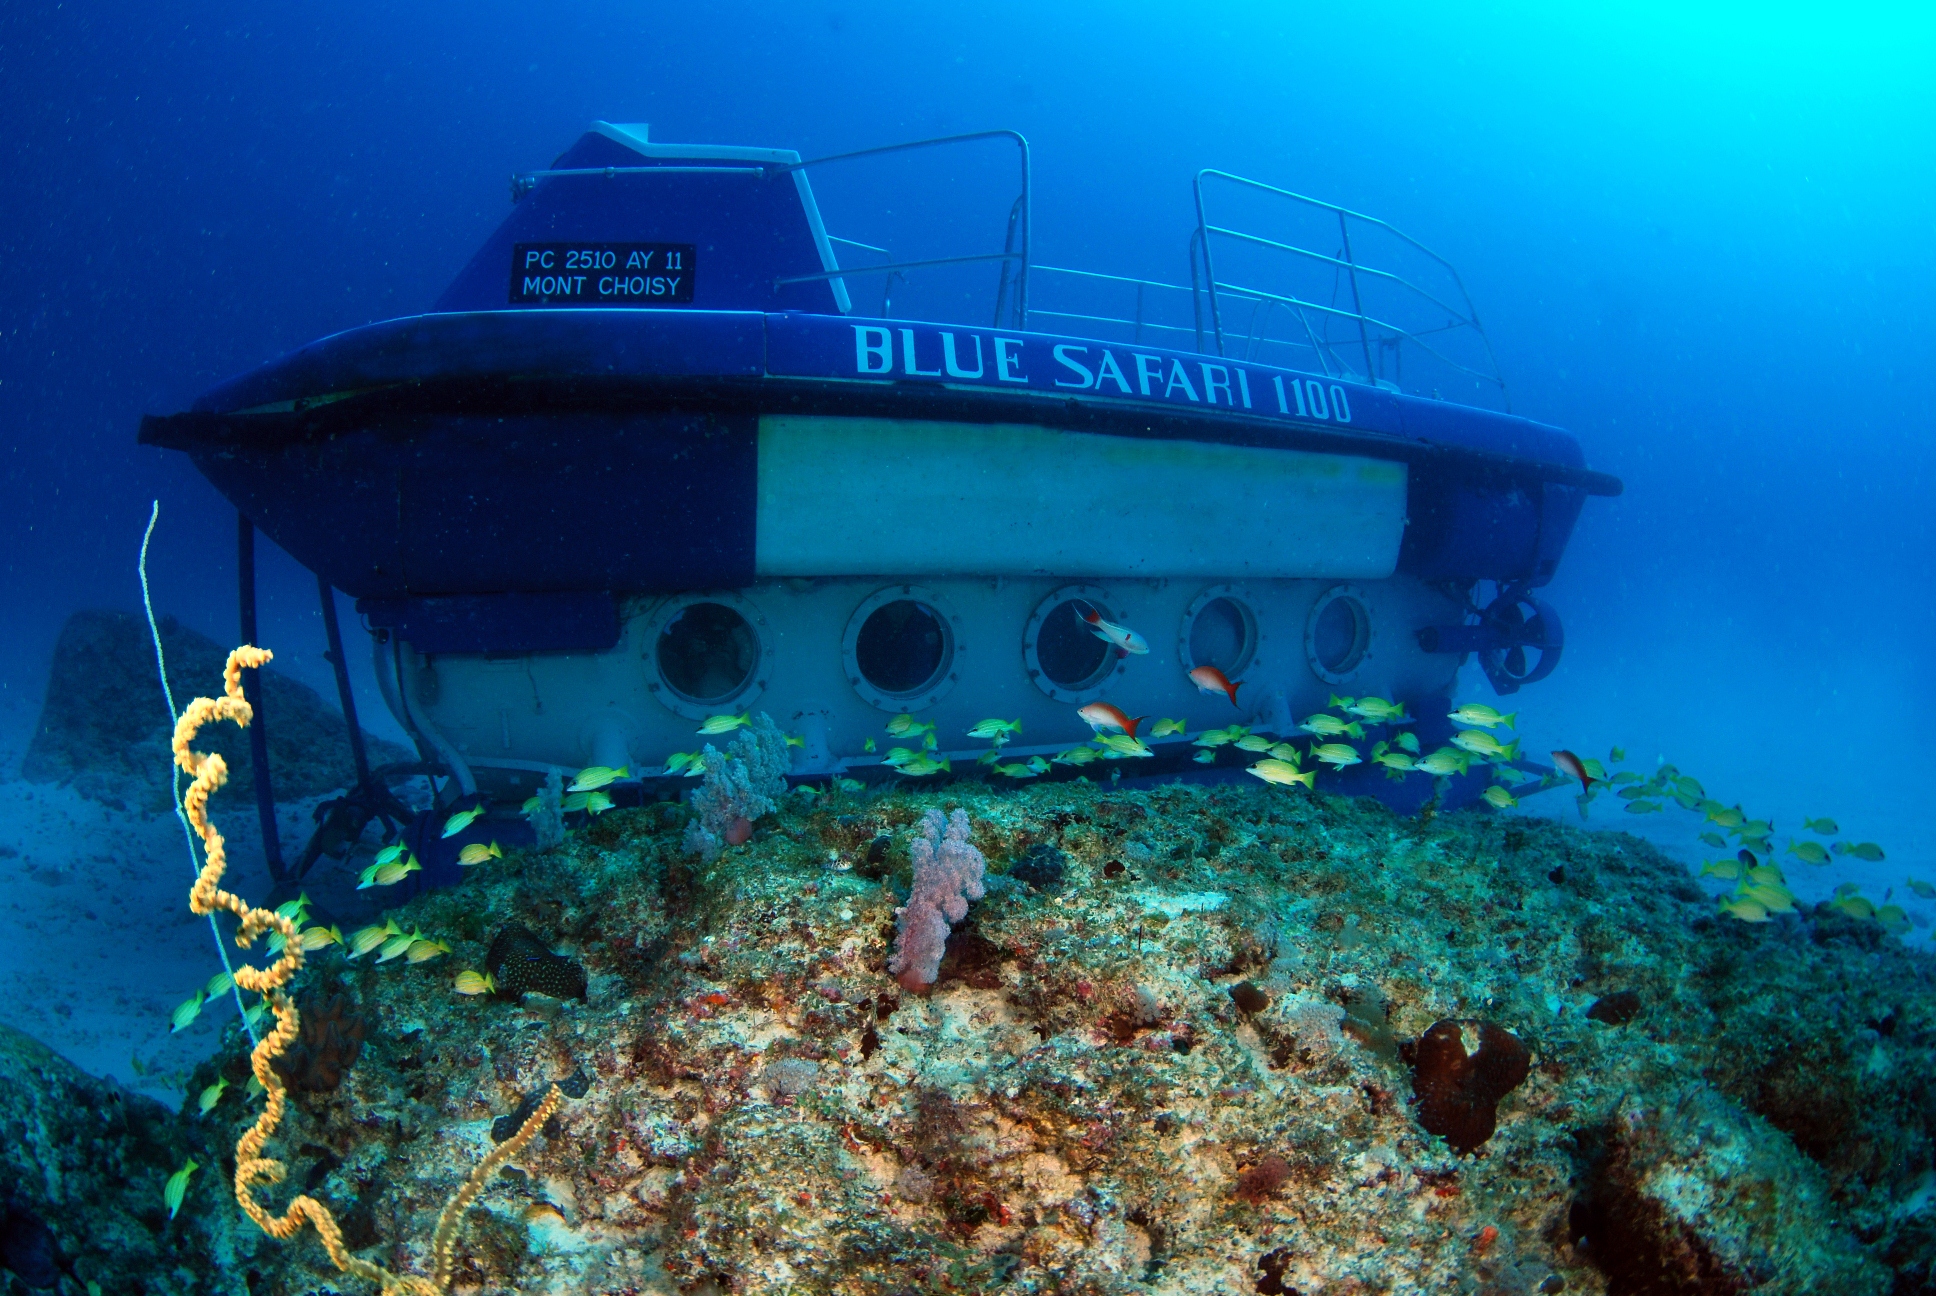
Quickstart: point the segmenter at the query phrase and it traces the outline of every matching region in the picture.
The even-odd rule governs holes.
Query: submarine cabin
[[[796,736],[795,774],[864,773],[892,714],[934,721],[942,755],[984,752],[964,731],[986,716],[1023,721],[1011,759],[1064,749],[1090,736],[1075,708],[1101,698],[1131,714],[1185,718],[1191,731],[1238,722],[1284,736],[1338,692],[1404,701],[1427,737],[1467,653],[1505,693],[1550,673],[1562,647],[1558,618],[1533,592],[1552,578],[1586,496],[1619,491],[1566,433],[1511,413],[1478,316],[1451,266],[1382,221],[1224,172],[1199,172],[1187,284],[1056,268],[1034,257],[1027,143],[997,131],[806,161],[787,150],[652,143],[644,126],[597,123],[550,167],[515,178],[511,212],[429,311],[329,336],[213,388],[186,413],[144,420],[142,441],[183,450],[239,511],[245,552],[255,527],[357,604],[389,707],[451,789],[517,804],[550,772],[601,763],[649,776],[712,714],[764,710]],[[912,257],[828,233],[808,177],[950,148],[1014,148],[1021,165],[1001,247]],[[992,284],[993,306],[905,319],[895,305],[927,276]],[[1145,636],[1147,655],[1119,655],[1080,619],[1086,609]],[[1186,673],[1208,664],[1239,685],[1236,701],[1198,691]],[[1332,787],[1403,796],[1368,764]]]

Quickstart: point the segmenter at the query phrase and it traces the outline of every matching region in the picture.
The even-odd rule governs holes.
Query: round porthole
[[[843,667],[855,691],[872,705],[894,713],[928,708],[946,695],[958,679],[957,663],[961,654],[960,621],[930,590],[903,584],[880,590],[859,605],[850,619],[843,640]]]
[[[1092,606],[1104,620],[1115,619],[1102,590],[1085,584],[1060,587],[1037,605],[1024,629],[1023,654],[1028,676],[1047,696],[1059,702],[1083,704],[1099,696],[1105,684],[1122,668],[1122,661],[1108,643],[1094,634],[1081,613]]]
[[[1354,587],[1342,585],[1327,590],[1318,598],[1307,619],[1305,642],[1307,662],[1321,680],[1334,685],[1348,683],[1370,655],[1372,632],[1371,616],[1361,592]]]
[[[1204,590],[1186,608],[1180,631],[1179,655],[1187,670],[1206,665],[1214,667],[1235,682],[1255,663],[1261,638],[1247,594],[1240,585],[1220,585]]]
[[[643,647],[649,664],[648,689],[657,700],[676,713],[697,720],[723,711],[744,710],[763,690],[769,677],[772,653],[764,615],[738,594],[722,592],[678,595],[659,605],[647,620]]]

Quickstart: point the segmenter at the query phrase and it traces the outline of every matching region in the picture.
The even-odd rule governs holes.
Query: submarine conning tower
[[[1534,593],[1553,578],[1585,498],[1619,492],[1565,432],[1481,403],[1439,398],[1436,383],[1506,401],[1479,318],[1450,264],[1379,220],[1236,175],[1199,172],[1187,283],[1053,267],[1034,254],[1027,141],[1000,130],[810,160],[788,150],[652,143],[644,126],[597,123],[549,167],[514,177],[512,210],[427,313],[345,330],[218,385],[182,414],[144,419],[142,441],[186,451],[245,520],[357,603],[391,710],[458,789],[520,800],[550,772],[604,763],[650,774],[711,714],[765,710],[799,739],[797,774],[866,770],[884,720],[905,711],[935,723],[940,753],[980,751],[963,733],[988,715],[1023,721],[1010,753],[1052,752],[1089,736],[1074,709],[1096,699],[1198,728],[1240,721],[1283,734],[1338,692],[1408,700],[1424,726],[1469,653],[1503,693],[1545,677],[1563,647],[1558,617]],[[941,256],[830,234],[809,176],[948,147],[1014,148],[1020,187],[990,242]],[[907,319],[909,285],[979,275],[981,305]],[[1140,632],[1149,652],[1120,656],[1081,620],[1087,611]],[[1198,691],[1186,673],[1208,664],[1239,684],[1237,700]],[[1385,268],[1367,250],[1379,241],[1425,265],[1433,279]],[[1284,212],[1328,232],[1300,243],[1268,224]]]

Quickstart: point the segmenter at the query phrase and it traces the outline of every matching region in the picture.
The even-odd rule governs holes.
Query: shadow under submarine
[[[1512,414],[1477,313],[1451,265],[1383,221],[1222,171],[1198,172],[1187,285],[1048,266],[1034,258],[1028,143],[997,130],[803,161],[792,150],[650,143],[645,126],[596,123],[549,168],[512,178],[513,209],[429,312],[336,333],[212,388],[188,412],[143,420],[141,442],[184,451],[238,510],[245,552],[256,527],[318,576],[346,709],[352,713],[330,587],[356,598],[387,704],[443,787],[431,814],[472,796],[515,807],[551,774],[602,764],[648,775],[633,796],[665,793],[652,776],[709,715],[764,710],[795,736],[794,775],[883,777],[884,722],[902,712],[930,722],[958,775],[988,748],[965,735],[984,716],[1022,721],[1004,761],[1051,755],[1091,737],[1077,708],[1104,699],[1130,714],[1184,718],[1191,733],[1237,723],[1286,738],[1340,692],[1402,701],[1427,751],[1450,735],[1447,698],[1470,653],[1502,694],[1547,676],[1561,655],[1561,624],[1533,592],[1552,579],[1586,497],[1620,492],[1565,432]],[[809,179],[935,157],[931,150],[1012,148],[1021,166],[1001,252],[911,257],[827,232]],[[1254,755],[1231,751],[1207,769],[1182,733],[1111,771],[1239,777]],[[1435,786],[1367,763],[1319,778],[1321,786],[1415,809]],[[923,279],[980,292],[976,322],[890,316]],[[1086,610],[1140,633],[1149,651],[1123,656],[1083,622]],[[360,824],[405,813],[364,771]],[[1188,672],[1211,665],[1238,686],[1235,698],[1199,691]],[[1436,785],[1448,807],[1479,794],[1483,773]],[[855,309],[860,287],[882,289],[878,315]],[[856,225],[892,208],[876,189]]]

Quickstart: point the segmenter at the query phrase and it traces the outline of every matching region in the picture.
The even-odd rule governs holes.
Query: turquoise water
[[[504,173],[545,161],[590,118],[652,120],[657,138],[769,143],[815,153],[998,124],[1024,130],[1035,147],[1043,259],[1116,272],[1180,279],[1192,170],[1215,164],[1385,216],[1460,266],[1498,345],[1521,410],[1580,435],[1590,460],[1629,482],[1625,498],[1588,509],[1553,594],[1573,630],[1570,662],[1534,708],[1555,731],[1594,748],[1618,738],[1797,803],[1793,813],[1885,816],[1914,799],[1914,767],[1861,741],[1840,751],[1808,739],[1859,714],[1914,733],[1929,713],[1927,602],[1902,588],[1928,551],[1930,376],[1921,359],[1929,306],[1930,19],[1912,6],[1814,10],[1662,6],[1555,15],[1533,5],[1448,15],[1426,7],[1288,17],[1269,7],[981,8],[919,21],[860,5],[770,9],[703,6],[641,17],[591,6],[539,19],[515,11],[349,10],[320,28],[213,5],[171,17],[24,6],[7,17],[13,172],[22,196],[6,220],[8,337],[0,364],[9,427],[6,692],[30,710],[59,621],[81,602],[131,607],[130,554],[152,497],[174,507],[156,563],[165,608],[226,634],[229,581],[199,568],[229,551],[223,510],[179,458],[133,449],[128,432],[139,413],[177,408],[209,383],[325,332],[422,307],[500,216]],[[319,642],[305,580],[265,562],[265,610],[284,645]],[[1913,850],[1914,823],[1895,820],[1893,837]]]
[[[74,7],[32,3],[0,13],[0,118],[8,122],[0,243],[0,906],[0,1017],[96,1072],[178,1102],[186,1071],[214,1045],[214,1022],[171,1035],[167,1010],[215,969],[204,932],[177,907],[187,865],[176,825],[22,773],[62,626],[80,610],[140,611],[134,561],[153,500],[162,508],[150,563],[157,609],[225,646],[235,639],[234,511],[181,456],[134,445],[140,415],[178,410],[215,382],[332,331],[425,309],[504,215],[506,173],[542,166],[594,119],[651,122],[654,138],[794,148],[809,156],[938,134],[1008,126],[1028,135],[1034,155],[1036,256],[1048,263],[1175,281],[1184,278],[1192,173],[1219,166],[1386,218],[1458,265],[1484,319],[1519,413],[1567,429],[1626,493],[1588,504],[1548,598],[1567,620],[1560,671],[1511,700],[1527,751],[1624,749],[1639,770],[1666,759],[1790,837],[1824,814],[1888,857],[1787,871],[1800,899],[1819,902],[1843,881],[1905,904],[1923,943],[1934,908],[1904,892],[1907,877],[1934,879],[1922,750],[1936,713],[1930,500],[1936,489],[1936,224],[1936,22],[1922,6],[1365,7],[1296,14],[1274,5],[967,5],[928,14],[882,4],[349,8],[281,14],[240,5]],[[265,539],[260,545],[261,634],[284,671],[334,697],[312,577]],[[941,242],[998,227],[999,209],[908,200],[885,185],[849,194],[855,210],[907,208]],[[1602,801],[1590,823],[1638,832],[1691,865],[1703,856],[1698,815],[1623,816]],[[350,665],[366,728],[400,743],[344,599]],[[975,160],[917,166],[916,181],[972,187],[991,173]],[[237,872],[263,883],[253,823],[235,812]],[[285,807],[284,849],[307,837],[303,807]],[[1459,696],[1498,702],[1470,668]],[[1542,811],[1578,821],[1570,800],[1552,793]]]

